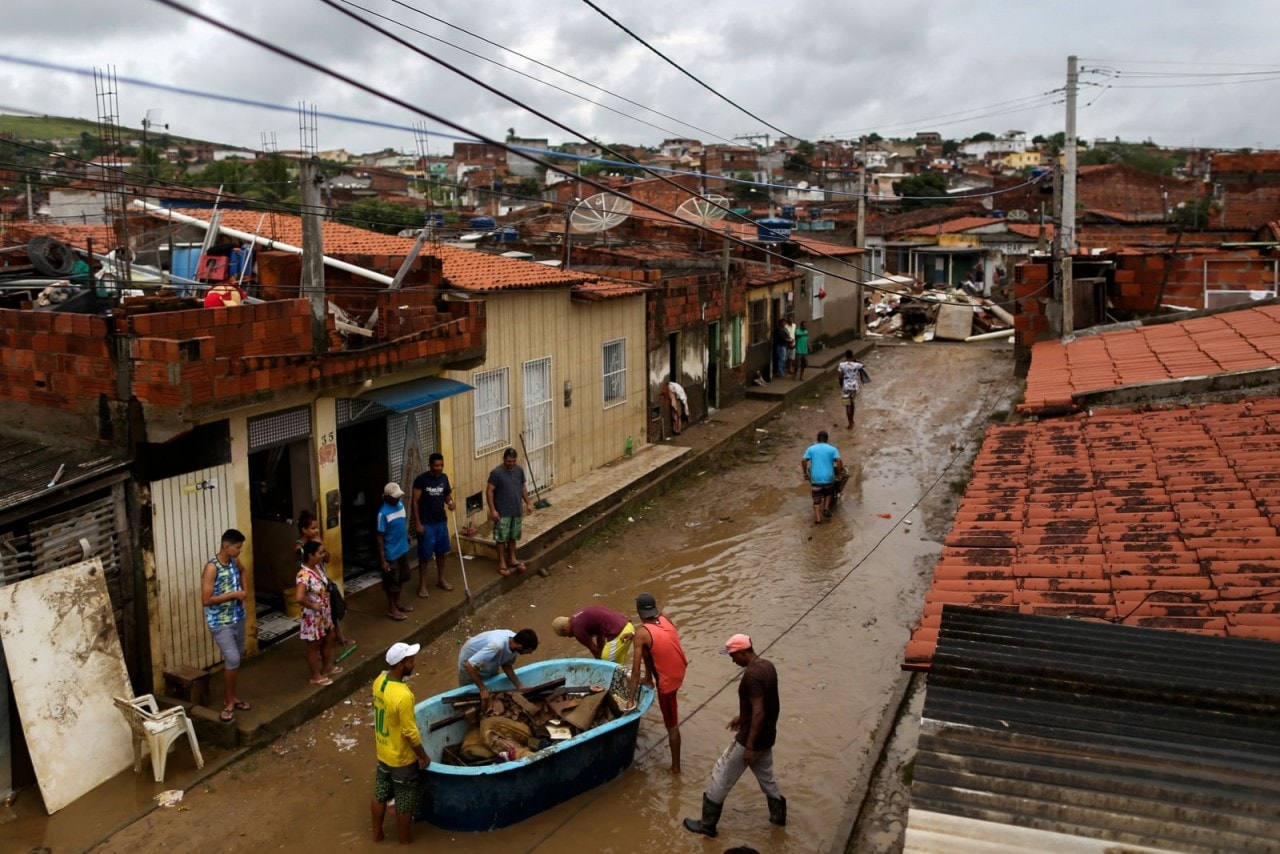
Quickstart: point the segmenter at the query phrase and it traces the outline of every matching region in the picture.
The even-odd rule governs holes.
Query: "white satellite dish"
[[[730,202],[728,198],[712,193],[702,197],[692,197],[682,202],[675,211],[676,216],[687,221],[701,225],[710,225],[722,219],[727,215]]]
[[[613,228],[625,221],[634,208],[630,199],[610,193],[600,193],[589,197],[575,206],[570,216],[570,226],[572,231],[580,233],[600,233]]]

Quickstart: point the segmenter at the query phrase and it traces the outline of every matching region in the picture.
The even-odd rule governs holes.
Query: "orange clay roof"
[[[904,667],[927,669],[936,646],[942,606],[949,603],[998,610],[1095,620],[1199,633],[1280,641],[1280,427],[1280,398],[1267,397],[1161,411],[1103,411],[1017,426],[995,426],[988,431],[926,595],[922,618],[906,648]]]
[[[441,257],[445,277],[452,286],[464,290],[482,291],[517,288],[578,285],[593,278],[563,272],[545,265],[428,243],[422,253]],[[381,234],[338,223],[325,222],[323,226],[324,251],[327,255],[348,258],[357,255],[402,257],[411,251],[414,239]],[[245,211],[223,211],[221,224],[225,227],[269,238],[299,247],[303,244],[301,219],[291,215]],[[208,210],[180,210],[177,212],[207,221],[212,217]],[[153,217],[165,219],[163,212],[152,212]]]
[[[1073,395],[1129,385],[1280,366],[1280,304],[1241,309],[1175,322],[1107,332],[1066,343],[1042,340],[1034,345],[1023,403],[1017,408],[1028,415],[1072,405]]]

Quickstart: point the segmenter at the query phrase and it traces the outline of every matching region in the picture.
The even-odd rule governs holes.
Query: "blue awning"
[[[360,396],[361,400],[373,401],[400,414],[440,400],[472,390],[474,387],[466,383],[441,377],[428,377],[371,391]]]

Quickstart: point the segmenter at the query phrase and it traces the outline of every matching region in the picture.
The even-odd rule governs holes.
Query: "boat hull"
[[[514,824],[570,799],[618,776],[633,762],[640,719],[655,699],[651,688],[643,686],[635,711],[519,760],[485,766],[452,766],[439,761],[446,746],[461,744],[469,725],[462,720],[430,733],[429,724],[453,714],[453,709],[443,699],[475,689],[464,687],[437,695],[416,704],[415,711],[423,742],[433,764],[425,771],[424,805],[420,817],[441,828],[458,831],[484,831]],[[533,663],[516,670],[522,685],[537,685],[563,676],[569,686],[602,685],[609,688],[618,665],[592,659],[562,659]],[[504,674],[485,683],[494,691],[510,690],[513,686]]]

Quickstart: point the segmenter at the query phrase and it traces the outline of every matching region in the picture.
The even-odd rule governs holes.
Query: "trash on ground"
[[[165,808],[172,807],[182,801],[184,794],[183,790],[172,789],[164,791],[155,796],[154,799],[160,806]]]

